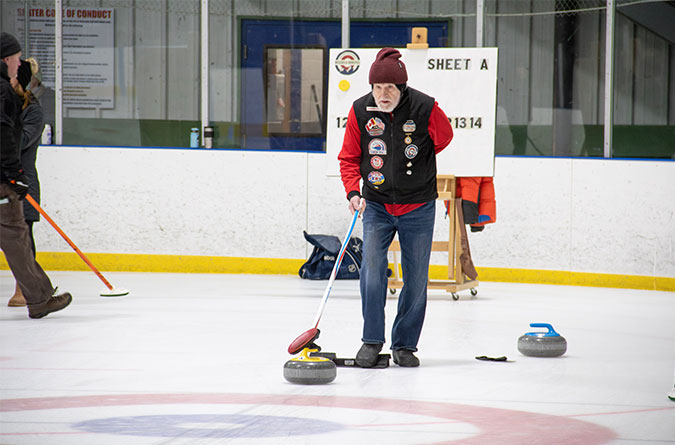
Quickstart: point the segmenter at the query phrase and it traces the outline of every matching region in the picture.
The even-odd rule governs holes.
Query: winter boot
[[[61,294],[52,296],[49,299],[42,303],[28,305],[28,309],[29,317],[35,319],[44,317],[50,313],[58,311],[68,306],[72,300],[71,294],[67,292]]]
[[[21,307],[26,306],[26,301],[21,290],[17,282],[16,286],[15,293],[10,299],[8,302],[8,306],[11,307]]]
[[[420,363],[418,358],[413,354],[413,351],[404,349],[398,350],[393,350],[393,359],[394,363],[402,367],[418,367]]]
[[[382,348],[382,344],[370,344],[364,343],[358,352],[355,359],[356,364],[361,367],[366,368],[370,368],[376,365],[378,361],[378,357],[380,352]]]

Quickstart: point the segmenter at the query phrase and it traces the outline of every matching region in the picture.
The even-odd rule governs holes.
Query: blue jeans
[[[387,292],[388,249],[397,231],[401,248],[401,261],[404,283],[398,298],[398,311],[392,329],[391,350],[406,349],[416,351],[425,315],[427,296],[428,273],[435,218],[435,201],[431,201],[416,209],[402,216],[394,216],[387,212],[384,205],[368,200],[363,215],[363,262],[360,283],[364,324],[362,342],[367,343],[376,343],[383,344],[385,340],[385,308]]]

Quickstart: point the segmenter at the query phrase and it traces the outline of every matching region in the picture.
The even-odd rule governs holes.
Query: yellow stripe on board
[[[101,271],[197,273],[297,274],[304,260],[292,259],[203,256],[175,255],[111,254],[92,253],[85,256]],[[675,291],[675,278],[545,270],[478,267],[479,281],[547,284],[639,289],[666,291]],[[39,263],[46,270],[90,270],[76,253],[46,252],[38,252],[37,257]],[[430,276],[431,280],[447,279],[447,266],[431,265]],[[3,254],[0,258],[0,270],[9,270]]]
[[[240,273],[261,274],[296,274],[305,260],[258,258],[205,256],[175,255],[114,254],[85,253],[86,257],[102,272],[107,271],[142,272],[197,273],[227,273],[236,274]],[[86,271],[90,270],[86,263],[75,253],[37,252],[37,260],[45,270],[62,271]],[[0,259],[0,269],[9,269],[3,255]]]
[[[489,282],[506,282],[563,285],[639,289],[667,291],[675,291],[675,278],[629,275],[561,271],[526,269],[516,269],[481,267],[476,268],[479,275],[478,280]],[[430,270],[430,279],[447,279],[447,267],[431,265]]]

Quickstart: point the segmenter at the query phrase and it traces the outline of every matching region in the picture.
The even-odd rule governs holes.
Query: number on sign
[[[482,117],[450,117],[449,120],[454,129],[473,129],[482,128]]]

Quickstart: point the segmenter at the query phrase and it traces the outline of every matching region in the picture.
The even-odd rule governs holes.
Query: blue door
[[[338,48],[341,44],[341,22],[334,20],[269,20],[243,19],[241,23],[241,146],[247,149],[266,149],[325,152],[325,118],[328,71],[328,54],[330,48]],[[386,46],[403,47],[409,42],[413,27],[423,26],[427,28],[430,46],[448,46],[449,21],[426,21],[408,22],[386,21],[352,21],[350,31],[351,47],[382,47]]]

